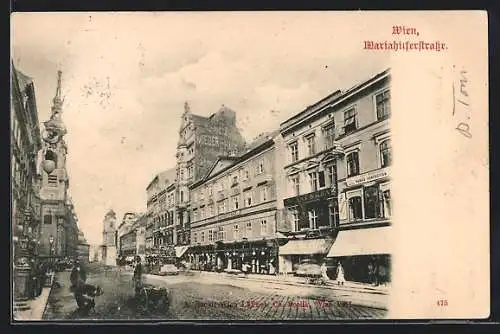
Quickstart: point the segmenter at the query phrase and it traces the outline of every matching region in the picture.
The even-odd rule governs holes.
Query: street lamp
[[[53,257],[53,249],[54,237],[51,235],[50,234],[49,241],[49,248],[50,246],[49,252],[50,262],[53,262],[52,255]]]

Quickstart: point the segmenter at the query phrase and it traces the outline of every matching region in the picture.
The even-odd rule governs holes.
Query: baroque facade
[[[191,214],[189,186],[203,178],[220,156],[236,156],[245,149],[245,142],[236,125],[236,112],[227,107],[223,106],[215,113],[208,117],[204,117],[193,113],[186,101],[179,134],[179,140],[177,145],[176,184],[176,216],[177,222],[176,226],[177,246],[190,245],[190,220]]]

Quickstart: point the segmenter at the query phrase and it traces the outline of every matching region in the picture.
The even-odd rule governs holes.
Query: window
[[[246,234],[247,236],[251,236],[252,232],[251,234],[252,230],[252,222],[247,222],[246,225]]]
[[[378,218],[380,216],[379,205],[379,188],[377,184],[376,186],[364,187],[364,208],[365,218],[368,219]]]
[[[320,189],[325,187],[325,175],[324,171],[320,171],[319,173],[318,171],[318,179],[319,187]]]
[[[185,179],[185,176],[184,169],[181,169],[180,172],[180,179],[183,180]]]
[[[208,233],[208,241],[211,242],[213,241],[213,230],[209,230]]]
[[[257,174],[265,173],[264,172],[264,161],[262,160],[261,159],[258,163],[257,170]]]
[[[48,186],[53,187],[57,187],[57,184],[58,180],[57,175],[51,174],[52,175],[48,175]]]
[[[267,220],[261,220],[261,235],[267,235]]]
[[[233,187],[237,185],[238,185],[238,176],[236,175],[235,174],[232,178],[232,184],[231,186]]]
[[[223,202],[222,200],[219,204],[219,208],[218,206],[219,212],[220,213],[225,213],[226,211],[226,201],[224,200]]]
[[[325,149],[328,149],[333,147],[335,143],[335,124],[333,123],[331,123],[329,124],[323,128],[323,132],[325,141]]]
[[[355,151],[348,154],[346,159],[347,161],[347,175],[348,177],[358,175],[359,173],[359,152]]]
[[[208,208],[208,217],[213,217],[214,215],[214,207],[213,205],[209,205]]]
[[[204,243],[205,241],[205,233],[203,232],[201,232],[201,242]]]
[[[291,156],[291,161],[294,162],[298,161],[299,160],[298,149],[298,144],[299,143],[295,142],[289,145]]]
[[[238,224],[235,224],[233,227],[233,239],[236,240],[239,238],[239,228]]]
[[[337,181],[336,165],[332,165],[327,167],[327,181],[329,186],[332,187],[336,187]]]
[[[338,204],[335,200],[335,202],[329,206],[329,220],[330,226],[336,227],[337,225],[338,227],[339,219]]]
[[[390,139],[386,139],[380,143],[380,149],[381,167],[386,167],[391,165],[392,159],[392,149]]]
[[[232,198],[233,204],[233,210],[238,210],[239,208],[239,200],[237,196],[235,196]]]
[[[291,209],[291,215],[292,221],[293,231],[298,231],[300,230],[299,225],[299,213],[298,213],[297,209]]]
[[[392,210],[391,199],[390,190],[388,184],[384,185],[380,185],[380,193],[382,201],[381,209],[383,210],[382,214],[381,216],[385,218],[390,218],[392,215]]]
[[[356,130],[357,127],[356,122],[356,113],[355,108],[352,108],[344,112],[344,131],[346,134]]]
[[[184,202],[184,191],[181,190],[180,193],[180,199],[181,203]]]
[[[242,179],[244,180],[248,180],[249,178],[249,173],[248,169],[244,169],[246,170],[243,170],[242,175]]]
[[[311,135],[310,135],[306,138],[308,151],[308,155],[310,156],[315,154],[316,153],[315,142],[315,135],[313,134]]]
[[[317,210],[313,209],[309,211],[308,212],[309,224],[309,228],[314,229],[318,228],[317,227],[318,216],[316,211]]]
[[[199,210],[200,220],[203,220],[205,217],[205,208],[200,208]]]
[[[261,188],[261,202],[267,202],[265,201],[269,200],[268,188],[269,187],[265,186]]]
[[[50,215],[44,215],[44,219],[43,220],[45,225],[51,225],[52,223],[52,215],[48,214]]]
[[[315,172],[311,172],[313,173],[309,173],[310,187],[310,191],[313,192],[318,190],[318,180],[317,173]]]
[[[299,175],[299,174],[296,174],[290,177],[290,178],[292,189],[292,194],[296,196],[298,196],[300,193]]]
[[[390,115],[390,90],[387,90],[383,92],[376,95],[375,98],[377,116],[377,120],[387,119]]]
[[[349,198],[348,202],[349,212],[349,219],[350,221],[362,219],[362,205],[361,196],[355,196],[350,198]]]
[[[197,233],[193,233],[193,239],[194,243],[197,243]]]
[[[251,206],[253,201],[252,200],[252,195],[251,191],[247,191],[247,193],[246,191],[244,195],[245,197],[245,205],[246,207],[250,207]]]
[[[212,186],[209,186],[208,189],[208,196],[212,196],[213,194],[213,190]]]
[[[204,200],[204,191],[205,190],[201,189],[199,194],[199,198],[200,200]]]
[[[222,241],[225,240],[225,236],[226,238],[224,227],[220,226],[222,227],[219,227],[218,234],[218,240]]]

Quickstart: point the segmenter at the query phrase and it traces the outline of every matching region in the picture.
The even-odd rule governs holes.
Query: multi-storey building
[[[38,152],[42,146],[36,105],[34,85],[32,79],[17,70],[12,63],[11,74],[11,122],[10,126],[11,140],[11,180],[12,212],[13,260],[15,267],[15,299],[26,297],[26,281],[20,277],[23,269],[28,270],[27,264],[29,259],[38,255],[38,249],[41,219],[39,191],[39,181],[36,162]]]
[[[136,241],[137,243],[137,232],[134,228],[120,237],[120,246],[121,244],[120,255],[126,257],[130,256],[135,256],[136,254],[137,246]]]
[[[342,126],[335,141],[343,148],[344,153],[338,164],[339,222],[338,227],[339,233],[328,255],[336,261],[340,261],[344,267],[346,280],[369,282],[371,272],[383,271],[390,276],[390,248],[389,235],[391,228],[392,205],[390,192],[390,166],[392,161],[391,138],[389,122],[391,113],[390,92],[390,70],[386,70],[344,93],[340,99],[334,103],[334,117]]]
[[[220,155],[229,156],[235,156],[244,150],[245,142],[236,125],[236,113],[227,107],[223,106],[215,113],[208,117],[193,114],[186,102],[179,134],[179,139],[177,147],[176,184],[176,245],[190,245],[190,197],[189,188],[191,184],[198,181],[204,177]]]
[[[137,213],[133,212],[126,212],[123,216],[122,221],[118,227],[117,234],[118,234],[117,241],[117,246],[118,254],[121,255],[121,236],[126,235],[124,234],[128,233],[135,223],[139,216]]]
[[[81,230],[78,234],[78,239],[76,249],[76,257],[81,261],[85,262],[89,262],[90,260],[90,246],[87,241],[82,231],[81,233]]]
[[[156,175],[146,188],[147,194],[147,216],[146,235],[148,246],[148,253],[155,254],[161,253],[165,245],[174,246],[174,241],[176,237],[176,233],[174,225],[175,219],[175,185],[176,169],[172,168]]]
[[[368,281],[368,269],[389,265],[387,235],[390,213],[389,166],[391,159],[388,118],[390,114],[389,69],[345,91],[337,91],[312,105],[281,124],[281,132],[288,150],[288,157],[284,172],[288,179],[287,193],[284,203],[287,213],[287,234],[291,240],[280,249],[280,268],[290,273],[305,259],[312,259],[319,264],[328,260],[334,267],[340,262],[344,267],[346,279],[357,281]]]
[[[276,274],[278,260],[279,233],[281,217],[278,213],[281,208],[281,203],[278,199],[277,185],[282,184],[282,168],[280,155],[284,147],[278,131],[262,135],[239,156],[219,157],[205,177],[190,186],[192,213],[190,258],[195,267],[206,270],[241,269],[243,263],[250,265],[249,272]]]

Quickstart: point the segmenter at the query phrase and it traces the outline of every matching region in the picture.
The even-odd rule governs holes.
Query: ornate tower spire
[[[185,101],[184,108],[185,113],[190,113],[191,111],[189,104],[187,101]]]
[[[57,84],[56,91],[55,95],[53,99],[52,112],[52,114],[59,112],[62,112],[62,106],[63,102],[61,90],[61,84],[62,72],[60,69],[57,74]]]

